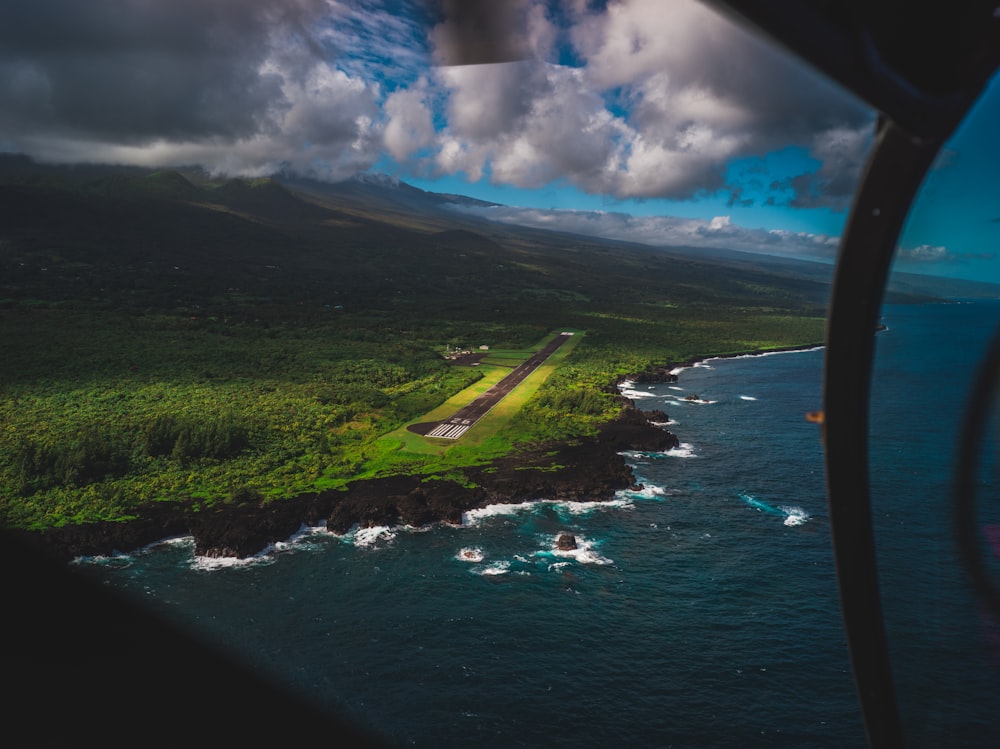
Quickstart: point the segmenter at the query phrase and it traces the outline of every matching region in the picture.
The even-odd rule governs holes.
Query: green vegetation
[[[376,211],[341,193],[301,195],[270,180],[218,183],[173,171],[112,176],[52,170],[0,182],[0,350],[0,524],[33,527],[129,517],[140,503],[151,501],[214,503],[257,497],[274,500],[371,476],[416,472],[462,479],[462,469],[524,447],[591,434],[619,409],[611,384],[622,375],[694,357],[814,343],[823,339],[825,285],[804,275],[758,270],[656,251],[493,225],[435,209]],[[560,329],[581,332],[461,440],[447,444],[413,435],[405,425],[444,418],[498,380]],[[479,366],[455,365],[442,355],[455,347],[483,354]]]

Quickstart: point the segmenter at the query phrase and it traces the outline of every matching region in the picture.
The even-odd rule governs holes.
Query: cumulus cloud
[[[586,190],[601,191],[621,152],[617,141],[624,124],[605,109],[602,99],[585,85],[582,71],[573,68],[547,65],[533,60],[505,65],[443,68],[437,75],[448,94],[448,125],[441,135],[442,146],[437,164],[444,171],[479,175],[488,169],[493,180],[525,187],[539,187],[567,176]]]
[[[434,142],[435,136],[431,110],[427,102],[426,84],[422,80],[416,88],[395,91],[387,97],[384,106],[384,111],[388,119],[383,132],[383,140],[386,148],[397,161],[403,162],[415,152],[429,146]]]
[[[441,170],[479,175],[489,172],[494,180],[532,188],[549,179],[561,178],[588,192],[624,198],[684,198],[725,189],[738,193],[739,185],[725,185],[728,161],[797,144],[823,163],[818,172],[800,175],[780,187],[782,192],[791,191],[794,205],[834,205],[852,193],[871,131],[872,114],[856,100],[778,50],[694,0],[614,0],[598,13],[586,12],[584,4],[569,5],[559,19],[581,65],[575,69],[544,62],[559,35],[543,4],[515,3],[528,30],[526,38],[544,39],[530,50],[534,62],[441,69],[437,78],[448,94],[448,130],[442,137]],[[531,28],[543,30],[532,38]]]
[[[901,260],[909,262],[924,263],[940,262],[946,260],[951,259],[951,255],[946,247],[935,245],[922,244],[917,246],[908,248],[900,247],[897,251],[897,257]]]
[[[997,254],[989,252],[970,253],[956,252],[944,246],[939,245],[921,244],[910,247],[897,247],[897,259],[905,265],[913,266],[952,263],[965,263],[971,261],[993,261]]]
[[[727,190],[734,203],[748,201],[741,184],[726,184],[728,163],[794,145],[808,150],[822,166],[777,184],[772,197],[795,206],[839,206],[852,191],[868,141],[871,113],[825,80],[695,0],[612,0],[596,6],[583,0],[513,0],[509,1],[425,0],[8,0],[0,4],[0,143],[43,159],[173,165],[196,162],[212,170],[251,175],[287,168],[337,180],[390,156],[400,173],[436,171],[531,188],[555,183],[617,198],[687,198]]]

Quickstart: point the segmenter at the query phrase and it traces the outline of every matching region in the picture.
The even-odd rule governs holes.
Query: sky
[[[45,162],[135,164],[160,167],[199,165],[216,174],[259,176],[282,171],[338,182],[362,171],[388,174],[429,191],[464,194],[504,205],[473,209],[493,219],[657,244],[716,247],[831,261],[872,140],[875,112],[786,53],[696,0],[516,0],[489,4],[491,27],[513,30],[499,42],[470,33],[478,20],[457,0],[5,0],[0,5],[0,151],[23,153]],[[935,166],[900,242],[900,269],[1000,282],[1000,191],[993,176],[1000,164],[1000,85],[994,83],[971,120],[958,132]]]

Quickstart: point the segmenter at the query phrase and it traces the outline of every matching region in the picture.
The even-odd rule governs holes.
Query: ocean
[[[194,558],[190,539],[176,539],[133,555],[79,561],[92,573],[127,591],[321,705],[399,746],[438,747],[856,747],[866,745],[840,615],[825,496],[820,430],[804,415],[821,407],[823,350],[708,361],[682,371],[676,384],[622,386],[640,408],[665,410],[682,445],[668,452],[627,454],[644,490],[622,492],[608,502],[537,502],[489,507],[468,514],[461,527],[363,529],[339,537],[313,528],[259,558],[239,563]],[[874,385],[872,465],[880,573],[902,716],[910,746],[995,746],[1000,650],[992,624],[964,583],[951,542],[948,496],[957,417],[973,370],[1000,311],[994,302],[885,307]],[[564,532],[576,535],[578,549],[559,552],[555,539]]]

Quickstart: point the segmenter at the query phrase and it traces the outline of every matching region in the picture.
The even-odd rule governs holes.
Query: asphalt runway
[[[574,334],[561,332],[549,343],[516,368],[509,374],[469,404],[458,411],[450,418],[440,422],[424,435],[428,437],[448,439],[458,439],[540,366]]]

